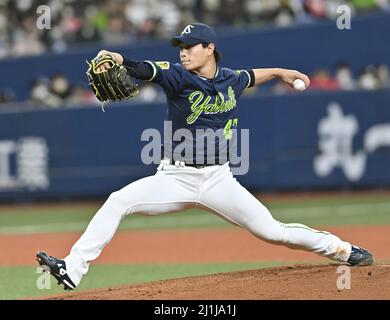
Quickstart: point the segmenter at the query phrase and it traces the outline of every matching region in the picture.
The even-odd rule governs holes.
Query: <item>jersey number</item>
[[[230,140],[232,137],[232,129],[233,129],[237,128],[238,118],[233,118],[235,119],[229,119],[224,129],[224,133],[226,140]]]

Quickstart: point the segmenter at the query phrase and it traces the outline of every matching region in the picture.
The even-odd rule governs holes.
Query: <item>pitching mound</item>
[[[191,277],[169,280],[152,282],[143,284],[85,291],[76,291],[44,299],[85,299],[92,300],[123,299],[138,300],[142,299],[151,300],[186,300],[197,299],[201,300],[218,299],[238,300],[243,299],[249,300],[272,299],[390,299],[390,265],[376,265],[368,267],[356,267],[350,268],[346,266],[334,265],[296,265],[292,266],[226,273],[204,276]],[[346,287],[350,285],[350,289],[338,289],[337,284],[342,287]]]

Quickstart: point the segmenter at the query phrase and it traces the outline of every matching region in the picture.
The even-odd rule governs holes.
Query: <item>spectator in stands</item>
[[[285,83],[281,81],[277,81],[273,86],[272,85],[271,92],[276,95],[281,95],[294,92],[292,91],[294,90],[290,86]],[[261,91],[261,86],[260,89]]]
[[[385,12],[390,13],[390,0],[377,0],[376,3],[378,7],[381,10]]]
[[[8,27],[9,21],[7,15],[7,13],[4,8],[0,8],[0,59],[6,57],[9,53],[10,44],[9,43],[7,25]]]
[[[107,30],[106,31],[103,35],[103,39],[105,43],[114,45],[118,45],[129,42],[130,35],[128,31],[127,32],[128,27],[127,27],[129,23],[128,23],[122,15],[117,15],[110,18]]]
[[[325,69],[320,69],[316,71],[315,71],[312,77],[310,78],[311,80],[309,88],[311,90],[336,90],[340,89],[339,85],[337,80],[332,77],[331,76],[329,72]]]
[[[304,7],[307,14],[314,18],[319,19],[324,19],[326,16],[326,4],[325,0],[305,0],[304,3]]]
[[[39,30],[40,29],[36,28],[34,16],[28,16],[23,19],[20,27],[17,27],[13,34],[13,44],[12,51],[14,56],[29,55],[37,55],[42,53],[46,50],[43,44],[40,40]]]
[[[63,52],[75,45],[87,42],[105,42],[113,45],[132,42],[142,38],[165,38],[185,27],[189,21],[199,20],[214,26],[287,26],[298,23],[306,23],[326,19],[337,19],[336,7],[344,3],[350,5],[353,13],[360,14],[374,10],[390,11],[390,0],[310,0],[180,0],[69,0],[65,1],[51,0],[46,4],[50,6],[51,20],[51,27],[50,31],[40,30],[36,25],[37,14],[36,9],[43,2],[39,0],[26,0],[22,1],[0,0],[0,57],[41,54],[46,51]],[[314,73],[311,77],[312,81],[310,90],[353,90],[358,89],[369,90],[390,88],[388,66],[369,67],[361,73],[358,80],[354,80],[350,66],[344,63],[337,66],[334,79],[327,70],[322,70]],[[31,100],[38,105],[56,107],[62,105],[95,104],[96,100],[90,101],[90,92],[77,85],[73,88],[66,78],[59,77],[50,84],[45,81],[37,81],[31,91]],[[152,87],[146,86],[139,98],[143,101],[159,101],[161,93]],[[276,94],[294,92],[291,88],[277,82],[270,90]],[[270,93],[269,87],[262,87],[252,94]]]
[[[275,16],[273,19],[275,25],[279,27],[286,27],[290,26],[294,24],[295,18],[294,12],[290,6],[288,1],[281,1],[282,5],[275,11]]]
[[[44,3],[39,0],[28,0],[22,1],[0,0],[0,58],[9,55],[24,55],[39,54],[46,50],[61,52],[78,43],[103,41],[112,44],[120,43],[133,38],[166,38],[185,27],[189,21],[202,21],[215,27],[222,26],[287,26],[297,23],[306,23],[324,19],[338,19],[336,7],[347,2],[343,0],[191,0],[86,0],[81,1],[71,0],[64,1],[54,0],[47,2],[51,10],[51,30],[39,30],[35,24],[37,16],[36,8]],[[349,4],[353,13],[361,14],[365,12],[375,10],[390,11],[390,0],[350,0]]]
[[[242,23],[241,17],[242,18],[241,12],[242,14],[243,10],[243,1],[229,0],[220,0],[220,6],[218,16],[217,24],[223,26],[229,25],[240,24]]]
[[[377,68],[376,72],[376,76],[378,80],[378,89],[386,89],[390,88],[390,74],[388,66],[385,64],[380,64]]]
[[[155,102],[159,100],[159,88],[154,85],[155,84],[149,83],[145,83],[140,87],[140,91],[139,93],[136,97],[139,101],[148,103]]]
[[[55,95],[50,92],[50,83],[48,79],[44,78],[39,78],[33,82],[31,88],[30,99],[29,103],[35,107],[51,107],[56,108],[61,106],[62,104],[61,98]]]
[[[96,99],[96,97],[89,88],[84,88],[82,85],[76,84],[72,89],[70,94],[68,98],[64,101],[64,105],[68,107],[82,107],[95,106],[101,103]]]
[[[377,6],[377,2],[381,2],[377,0],[350,0],[351,5],[357,10],[357,13],[363,13],[376,10],[378,8]]]
[[[376,73],[376,69],[374,65],[367,65],[363,70],[358,78],[358,88],[364,90],[374,90],[379,88],[379,82]]]
[[[15,94],[14,93],[11,89],[7,88],[0,90],[0,105],[10,104],[10,103],[14,102],[15,98]]]
[[[352,71],[349,65],[345,62],[341,62],[337,64],[336,69],[335,77],[338,83],[339,88],[342,90],[352,90],[356,89],[356,83],[353,77]]]
[[[51,79],[50,90],[51,95],[55,96],[63,102],[64,102],[70,97],[71,93],[71,87],[67,78],[62,74],[58,73],[59,74],[54,74]]]
[[[352,71],[347,62],[339,62],[336,67],[335,78],[333,78],[328,70],[322,69],[317,70],[310,76],[311,82],[309,90],[357,90],[355,89],[370,90],[385,89],[390,88],[390,73],[387,65],[381,64],[376,68],[372,65],[366,66],[361,73],[357,81],[353,77]],[[75,106],[87,106],[98,105],[99,101],[94,96],[89,88],[85,88],[80,84],[72,86],[63,74],[57,74],[52,76],[51,83],[46,79],[40,79],[35,82],[31,92],[31,101],[34,105],[44,107]],[[159,88],[150,83],[143,83],[140,89],[140,94],[134,98],[134,101],[150,103],[164,101],[164,96]],[[264,94],[273,94],[280,95],[288,93],[296,93],[296,91],[289,86],[281,82],[276,82],[272,87],[260,87],[255,90],[249,90],[245,95]]]

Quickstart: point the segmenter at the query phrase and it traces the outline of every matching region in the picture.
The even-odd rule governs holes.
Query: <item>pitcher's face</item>
[[[183,67],[190,71],[202,68],[203,66],[207,64],[209,60],[213,56],[214,44],[209,44],[206,48],[201,44],[191,46],[183,43],[179,45],[180,49],[180,60]]]

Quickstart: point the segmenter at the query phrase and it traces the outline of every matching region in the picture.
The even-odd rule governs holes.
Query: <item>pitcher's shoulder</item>
[[[220,67],[220,73],[222,77],[227,78],[235,78],[239,76],[240,70],[236,70],[226,67]]]
[[[236,74],[235,70],[232,69],[227,67],[220,67],[220,70],[222,74],[227,75],[232,75]]]

